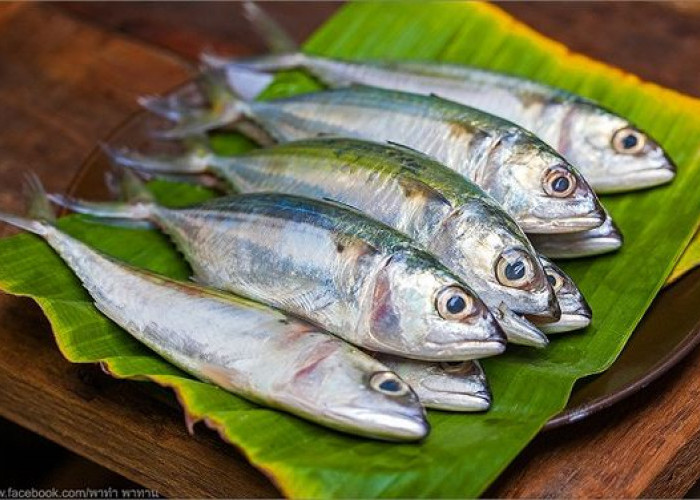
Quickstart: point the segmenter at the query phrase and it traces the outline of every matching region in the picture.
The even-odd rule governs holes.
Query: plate
[[[662,291],[655,299],[619,357],[611,367],[604,373],[581,380],[576,384],[566,408],[545,425],[544,430],[557,428],[581,420],[610,406],[641,390],[666,372],[680,361],[700,342],[700,312],[697,307],[700,302],[700,269],[696,269]],[[144,112],[138,112],[106,138],[105,142],[114,146],[125,146],[151,152],[166,152],[174,147],[149,139],[148,128],[162,126],[158,119]],[[110,162],[101,149],[97,146],[83,164],[68,188],[68,195],[97,199],[110,197],[105,181],[105,175],[110,169]]]

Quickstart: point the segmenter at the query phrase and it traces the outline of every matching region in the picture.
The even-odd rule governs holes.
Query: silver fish
[[[603,221],[602,207],[586,180],[558,154],[532,134],[509,122],[483,112],[433,96],[425,96],[368,87],[354,87],[312,93],[266,102],[246,102],[231,95],[220,99],[211,110],[182,112],[179,125],[157,134],[170,138],[184,137],[227,124],[248,120],[258,126],[275,141],[282,142],[316,137],[323,134],[398,143],[426,153],[476,184],[498,201],[527,233],[563,233],[587,230],[599,226]],[[250,88],[259,89],[241,70],[228,72],[229,83],[240,95]],[[159,112],[163,103],[157,99],[146,99],[141,101],[149,109]]]
[[[556,318],[558,314],[554,294],[532,246],[515,222],[484,192],[454,172],[426,156],[403,147],[344,138],[322,138],[306,141],[296,141],[232,157],[218,156],[200,147],[184,157],[154,158],[127,151],[106,150],[114,162],[125,166],[159,172],[200,173],[211,172],[226,180],[239,192],[277,192],[319,199],[332,199],[351,206],[411,237],[418,245],[434,255],[468,284],[492,310],[504,303],[515,312]],[[508,336],[510,341],[543,346],[548,341],[534,328],[526,329],[524,338],[520,326]]]
[[[555,322],[544,323],[539,327],[548,334],[565,332],[582,329],[590,325],[592,317],[592,311],[582,294],[572,279],[557,266],[544,256],[539,256],[552,286],[556,293],[556,296],[561,308],[561,317]]]
[[[623,245],[623,236],[607,212],[604,223],[597,228],[591,230],[573,233],[552,235],[529,235],[530,239],[537,250],[551,258],[560,259],[568,259],[594,256],[612,252],[618,250]]]
[[[374,354],[374,357],[396,373],[413,388],[423,405],[427,408],[459,412],[475,412],[488,410],[491,404],[491,395],[485,374],[480,364],[476,361],[431,363],[413,360],[407,360],[387,355]]]
[[[248,69],[270,72],[289,69],[304,69],[329,86],[344,86],[355,83],[421,94],[434,94],[499,116],[530,130],[560,153],[579,169],[598,193],[627,191],[660,185],[671,181],[675,174],[675,166],[656,142],[628,120],[591,101],[569,92],[520,77],[462,65],[425,61],[351,61],[334,59],[300,53],[281,27],[261,9],[249,3],[245,8],[248,18],[275,51],[288,53],[241,59],[224,58],[210,54],[203,54],[203,63],[213,67],[237,65]]]
[[[418,399],[407,383],[385,366],[341,340],[263,306],[191,284],[178,282],[122,264],[97,252],[48,223],[0,213],[1,220],[42,236],[77,275],[101,312],[147,346],[188,373],[258,403],[287,411],[303,418],[344,432],[393,441],[412,441],[428,435],[429,427]]]
[[[462,360],[499,354],[505,349],[505,337],[487,307],[470,288],[429,254],[415,247],[407,237],[383,224],[346,207],[298,197],[272,194],[251,194],[216,199],[204,204],[182,209],[169,209],[152,202],[131,204],[92,204],[55,196],[53,200],[76,211],[99,216],[151,221],[171,237],[192,266],[197,280],[220,289],[230,291],[272,306],[306,320],[360,347],[405,357],[434,361]]]

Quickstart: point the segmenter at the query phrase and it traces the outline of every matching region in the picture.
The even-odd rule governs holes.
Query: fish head
[[[324,333],[310,333],[326,337],[325,341],[315,344],[313,349],[303,349],[304,354],[297,359],[299,363],[292,377],[285,376],[282,387],[287,397],[309,402],[309,407],[323,401],[322,413],[316,416],[337,428],[378,438],[395,441],[419,440],[429,433],[429,425],[425,418],[425,412],[416,394],[407,382],[380,362],[365,354],[354,347]]]
[[[389,257],[383,260],[375,274],[369,296],[367,330],[375,349],[381,352],[430,361],[446,361],[471,359],[499,354],[505,349],[505,337],[497,322],[481,299],[466,285],[429,254],[414,247],[406,247],[392,253]]]
[[[488,191],[520,225],[526,233],[564,233],[591,229],[600,225],[604,219],[603,209],[595,193],[584,177],[560,155],[533,135],[520,128],[501,135],[488,154],[484,185],[488,186]]]
[[[485,198],[466,201],[445,218],[431,240],[428,250],[438,256],[445,265],[471,286],[490,307],[505,303],[508,308],[519,313],[557,317],[556,298],[541,264],[531,243],[519,227],[493,199]]]
[[[620,192],[651,187],[670,182],[675,176],[676,169],[674,164],[661,147],[648,135],[623,118],[589,102],[577,102],[571,108],[565,119],[559,140],[558,150],[573,164],[577,166],[584,172],[587,179],[598,193]]]
[[[543,265],[548,278],[555,292],[561,308],[561,316],[557,322],[551,323],[545,327],[548,332],[559,331],[566,331],[584,328],[590,324],[592,317],[592,311],[581,292],[571,278],[545,256],[540,255],[540,259]]]

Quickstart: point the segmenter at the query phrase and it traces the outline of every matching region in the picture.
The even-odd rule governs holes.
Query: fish
[[[341,136],[400,144],[427,154],[477,185],[499,202],[527,233],[565,233],[597,228],[604,220],[602,205],[584,177],[561,156],[529,132],[507,121],[475,109],[433,96],[426,96],[369,87],[357,86],[309,93],[268,101],[244,101],[232,93],[209,110],[182,112],[178,124],[169,129],[152,132],[160,137],[172,139],[186,137],[228,124],[240,122],[254,124],[273,142],[286,142],[326,135]],[[244,89],[258,85],[237,71],[225,74],[237,94],[250,93]],[[140,100],[147,109],[162,113],[163,103],[157,98]]]
[[[372,355],[383,364],[391,369],[412,387],[423,405],[427,408],[455,412],[479,412],[488,410],[491,404],[492,397],[484,371],[478,361],[471,360],[460,362],[451,362],[433,363],[411,360],[376,353]]]
[[[558,317],[556,298],[534,249],[516,222],[501,209],[497,202],[472,183],[425,155],[401,146],[344,138],[325,137],[286,143],[232,157],[217,156],[203,146],[179,157],[152,158],[127,150],[105,149],[115,164],[152,172],[196,174],[212,173],[221,177],[240,193],[275,192],[323,200],[330,199],[351,206],[409,236],[419,246],[432,254],[468,284],[490,308],[497,308],[502,303],[517,313],[541,316],[554,320]],[[546,337],[533,328],[523,330],[505,331],[511,342],[540,346],[547,345]]]
[[[551,235],[537,234],[539,235],[528,235],[532,243],[537,250],[548,257],[556,259],[570,259],[596,256],[617,251],[622,247],[624,240],[623,235],[606,210],[606,216],[602,225],[594,229],[574,233]]]
[[[55,227],[51,214],[29,218],[0,213],[0,220],[42,237],[73,271],[92,298],[97,309],[136,339],[167,360],[199,379],[211,383],[253,402],[288,412],[309,421],[343,432],[389,441],[417,441],[428,435],[430,426],[417,396],[405,381],[383,364],[340,339],[272,309],[245,299],[189,283],[179,282],[120,262],[91,248]]]
[[[506,74],[470,66],[432,61],[357,61],[337,59],[301,53],[284,34],[284,30],[260,8],[249,6],[247,12],[253,26],[257,28],[275,50],[287,52],[248,58],[224,58],[207,52],[202,55],[203,64],[213,67],[238,67],[257,71],[272,72],[291,69],[303,69],[326,85],[333,87],[360,84],[420,94],[435,94],[447,99],[482,110],[510,121],[532,132],[556,150],[580,171],[598,193],[615,193],[654,187],[670,182],[675,177],[676,167],[672,160],[652,137],[630,121],[593,101],[564,90],[515,75]]]
[[[543,323],[539,326],[545,333],[549,334],[566,332],[583,329],[587,327],[591,324],[592,316],[592,310],[573,280],[549,259],[543,255],[539,255],[540,260],[543,265],[548,278],[556,294],[556,296],[561,308],[561,316],[557,321],[553,322]],[[535,317],[533,321],[538,321]]]
[[[415,246],[405,235],[346,206],[288,195],[265,193],[233,195],[185,208],[171,209],[158,205],[155,201],[128,203],[91,203],[51,194],[51,200],[74,211],[101,217],[150,221],[169,236],[190,264],[198,282],[261,302],[309,322],[359,347],[404,357],[429,361],[455,361],[496,355],[504,352],[506,339],[496,320],[476,293],[431,255]]]

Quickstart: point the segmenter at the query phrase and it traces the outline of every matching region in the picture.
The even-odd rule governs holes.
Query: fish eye
[[[465,290],[457,286],[450,286],[441,290],[438,294],[436,300],[436,309],[441,317],[448,320],[460,320],[465,319],[477,313],[479,309],[474,300]]]
[[[566,168],[562,166],[558,166],[548,169],[546,172],[543,179],[543,190],[550,196],[561,198],[568,197],[576,190],[577,182],[576,177]]]
[[[547,279],[550,284],[555,292],[558,292],[562,287],[564,283],[561,275],[549,266],[544,268],[547,278]]]
[[[612,141],[612,146],[615,151],[622,154],[637,154],[643,150],[647,140],[645,135],[637,130],[629,127],[625,127],[616,131],[613,136]]]
[[[466,366],[470,362],[466,361],[459,361],[455,362],[443,362],[439,363],[439,367],[446,373],[458,373],[462,371]]]
[[[517,288],[525,288],[532,283],[535,274],[535,270],[532,259],[525,251],[517,249],[509,249],[501,254],[496,264],[496,277],[501,284],[508,287]]]
[[[402,396],[408,394],[410,391],[410,387],[393,372],[386,371],[384,372],[377,372],[372,375],[369,382],[371,388],[378,392],[391,396]]]

